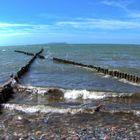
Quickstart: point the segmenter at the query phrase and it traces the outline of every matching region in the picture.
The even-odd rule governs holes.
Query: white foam
[[[112,76],[108,75],[104,75],[103,77],[106,78],[110,78]]]
[[[135,110],[134,109],[133,114],[140,117],[140,111],[139,110]]]
[[[52,59],[52,54],[48,49],[45,56],[46,59]]]
[[[72,114],[85,113],[94,114],[95,112],[96,107],[88,108],[90,109],[86,108],[58,108],[57,106],[57,108],[49,106],[41,105],[28,105],[22,104],[24,105],[16,104],[2,104],[2,105],[4,108],[12,111],[15,110],[27,113],[34,113],[38,112],[43,113],[57,113],[64,114],[68,113]],[[114,114],[115,113],[127,113],[127,114],[129,113],[137,116],[140,117],[140,110],[127,110],[123,109],[125,110],[107,110],[102,112],[109,112]]]
[[[35,87],[29,85],[25,86],[19,85],[20,88],[26,89],[26,91],[28,91],[32,93],[33,94],[39,94],[43,95],[48,92],[48,89],[51,89],[46,87],[47,88]]]
[[[32,106],[23,104],[24,105],[14,104],[2,104],[3,107],[10,110],[14,110],[21,111],[27,113],[34,113],[38,112],[45,113],[61,113],[59,114],[69,113],[73,114],[80,113],[88,113],[86,112],[90,113],[94,113],[95,112],[94,109],[96,108],[91,109],[75,108],[57,108],[49,106],[41,105],[36,105]]]
[[[60,88],[48,87],[44,88],[42,87],[38,87],[28,86],[27,88],[30,92],[30,90],[33,91],[33,94],[41,94],[42,95],[47,94],[50,89],[57,89],[63,92],[66,91],[64,89]],[[22,87],[22,86],[21,85],[21,87]],[[24,86],[23,85],[23,87],[24,87]]]
[[[86,99],[101,99],[105,98],[105,93],[103,92],[92,92],[85,90],[67,90],[64,95],[64,98],[67,99],[79,99],[77,98]]]
[[[120,82],[121,80],[121,82],[129,84],[135,86],[140,86],[140,82],[139,84],[131,82],[125,79],[119,79]]]
[[[29,86],[25,88],[27,89],[26,90],[33,94],[47,95],[48,94],[50,89],[55,89],[53,90],[57,89],[56,91],[57,93],[57,90],[63,92],[64,94],[64,99],[74,99],[72,100],[81,99],[85,100],[89,99],[93,99],[98,100],[106,98],[110,97],[108,98],[123,97],[130,97],[136,94],[137,93],[125,93],[105,92],[96,91],[80,90],[66,90],[61,88],[49,87],[43,88],[39,87],[35,87]],[[26,87],[21,86],[22,89],[22,87],[24,88]]]
[[[132,93],[120,93],[106,92],[93,91],[81,90],[66,90],[64,96],[65,99],[84,99],[82,100],[91,99],[96,99],[94,100],[102,99],[108,97],[118,97],[131,96],[134,94]]]
[[[121,82],[135,86],[140,86],[140,83],[134,83],[127,80],[123,78],[120,79],[116,77],[113,77],[109,75],[105,75],[102,77],[106,78],[110,78],[115,79]]]

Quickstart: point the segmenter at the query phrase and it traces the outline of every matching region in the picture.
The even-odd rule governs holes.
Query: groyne
[[[15,82],[19,82],[16,80],[20,80],[22,76],[28,72],[31,65],[34,61],[43,51],[43,49],[42,49],[34,55],[24,66],[19,69],[15,75],[11,76],[11,78],[0,87],[0,104],[3,103],[7,102],[8,100],[12,95],[14,93],[13,88],[14,88],[12,84],[13,84],[13,79]]]
[[[14,50],[15,52],[20,53],[31,56],[34,56],[36,54],[32,53],[31,53],[23,51],[18,50]],[[44,56],[39,54],[37,57],[41,59],[45,59],[45,57]]]
[[[135,75],[133,75],[126,73],[118,71],[105,68],[98,66],[92,65],[88,65],[72,61],[67,60],[54,57],[53,56],[53,61],[60,63],[68,64],[84,67],[94,69],[97,73],[101,73],[106,75],[110,75],[112,77],[120,79],[124,79],[130,82],[138,84],[140,83],[140,77],[139,77]]]

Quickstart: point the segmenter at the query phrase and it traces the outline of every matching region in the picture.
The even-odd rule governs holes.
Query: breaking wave
[[[97,91],[81,90],[74,90],[76,89],[70,90],[60,88],[56,88],[52,87],[51,88],[47,87],[46,88],[34,87],[28,86],[30,87],[26,87],[26,90],[32,94],[37,94],[48,95],[52,95],[56,96],[56,95],[60,97],[60,96],[67,100],[68,99],[74,99],[72,100],[81,99],[85,100],[89,99],[98,100],[106,98],[131,98],[129,97],[134,98],[140,98],[140,93],[126,93],[120,92],[119,94],[119,92]]]
[[[93,91],[81,90],[66,90],[64,96],[65,99],[76,99],[80,98],[85,100],[88,99],[94,99],[98,100],[96,99],[101,99],[109,97],[122,97],[127,96],[127,94],[128,93],[120,93],[106,92]],[[128,96],[132,96],[130,95],[128,95]]]
[[[23,104],[25,105],[13,104],[4,104],[2,105],[5,109],[14,110],[21,111],[27,113],[34,113],[38,112],[45,113],[58,113],[62,114],[67,113],[75,114],[80,113],[91,113],[91,114],[95,112],[94,110],[95,108],[90,109],[82,108],[69,108],[71,107],[67,108],[62,108],[49,106],[41,105],[36,105],[30,106],[32,105],[27,105]]]
[[[7,50],[3,49],[0,51],[4,52]]]
[[[80,106],[76,107],[70,107],[66,108],[58,107],[49,106],[41,105],[28,105],[22,104],[24,105],[16,104],[2,104],[2,106],[6,109],[10,110],[14,111],[12,110],[20,111],[26,113],[38,113],[36,112],[45,113],[55,113],[64,114],[68,113],[73,114],[83,113],[94,114],[95,112],[96,106],[95,106],[91,108],[84,108]],[[119,113],[132,114],[139,117],[140,115],[140,110],[133,110],[123,109],[125,110],[118,109],[120,110],[116,109],[113,110],[107,109],[100,111],[103,112],[114,114]]]
[[[45,56],[46,59],[52,59],[52,54],[48,49]]]

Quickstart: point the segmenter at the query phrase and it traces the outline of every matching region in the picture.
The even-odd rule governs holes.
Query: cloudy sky
[[[81,43],[99,43],[136,44],[140,44],[140,0],[0,0],[0,45],[6,45],[29,44],[56,42]]]

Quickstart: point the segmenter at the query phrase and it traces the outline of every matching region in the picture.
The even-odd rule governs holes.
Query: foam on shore
[[[80,113],[92,113],[96,112],[93,110],[96,108],[91,109],[79,108],[60,108],[56,107],[58,108],[55,107],[42,105],[28,105],[22,104],[24,105],[14,104],[2,104],[2,105],[5,109],[14,110],[21,111],[27,113],[34,113],[38,112],[45,113],[58,113],[62,114],[67,113],[75,114]]]
[[[95,112],[96,106],[95,106],[91,108],[83,108],[79,106],[77,107],[75,107],[71,108],[73,107],[63,108],[56,107],[41,105],[28,105],[22,104],[24,105],[16,104],[2,104],[2,106],[6,109],[10,110],[14,111],[12,110],[20,111],[26,113],[38,113],[36,112],[45,113],[55,113],[64,114],[69,113],[75,115],[73,114],[83,113],[94,114]],[[136,109],[132,110],[126,109],[120,110],[116,109],[116,110],[105,109],[105,110],[100,111],[103,112],[114,114],[119,113],[131,114],[135,115],[139,117],[140,115],[140,110],[134,110]]]
[[[136,98],[140,98],[140,93],[126,93],[105,91],[96,91],[82,90],[78,90],[74,89],[70,90],[71,89],[66,89],[51,87],[50,88],[48,87],[44,88],[36,87],[27,86],[29,87],[26,87],[26,90],[32,94],[50,95],[52,95],[61,94],[59,95],[64,97],[63,98],[67,100],[68,99],[72,99],[74,100],[79,99],[88,100],[86,99],[100,100],[106,98],[126,98],[124,97],[129,98],[131,97]]]

